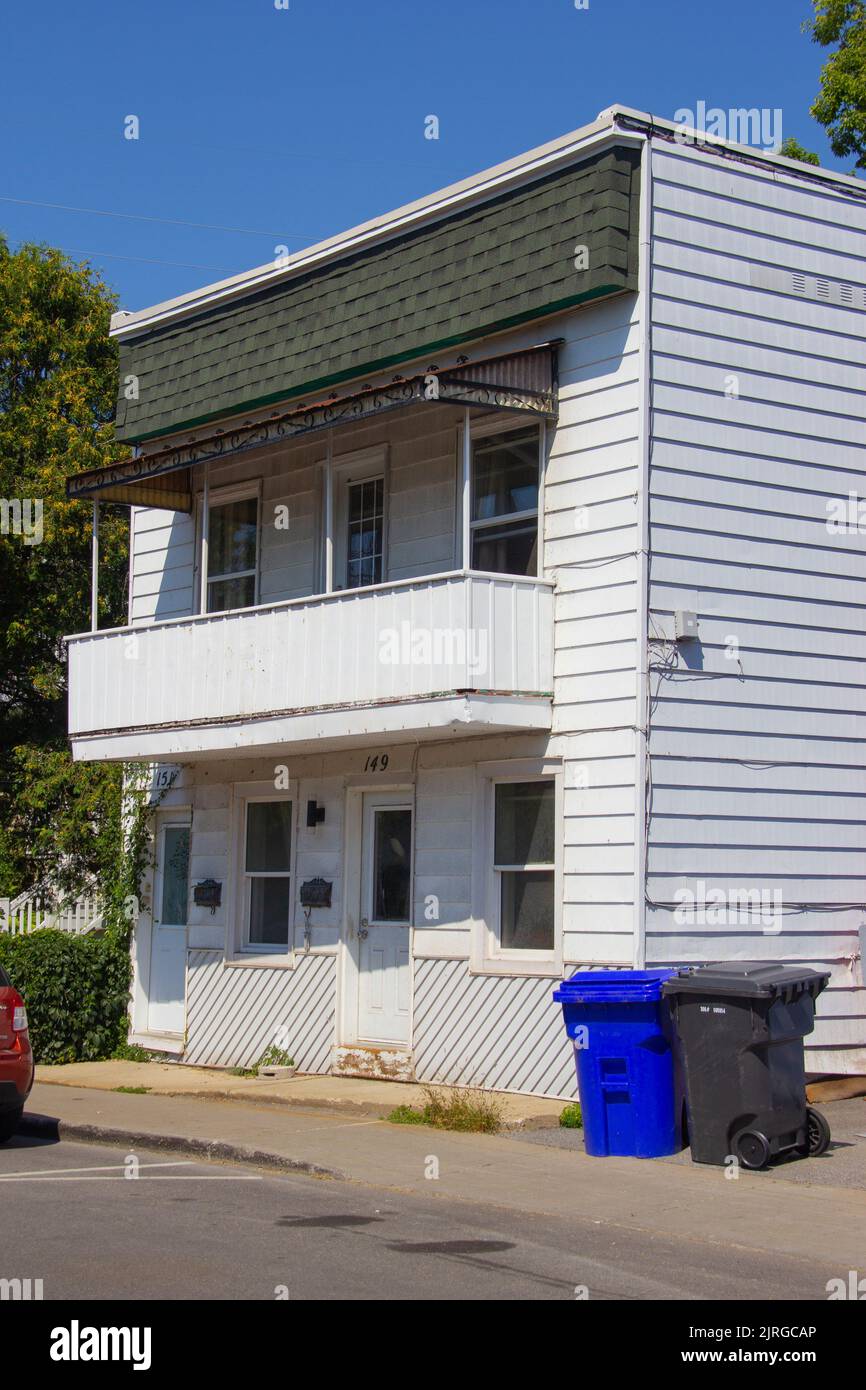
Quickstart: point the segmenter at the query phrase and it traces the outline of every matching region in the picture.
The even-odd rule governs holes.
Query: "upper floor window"
[[[540,460],[540,432],[537,426],[482,437],[473,443],[471,534],[471,567],[476,570],[517,575],[538,575],[538,507]]]
[[[208,521],[207,572],[207,611],[214,612],[253,606],[256,602],[258,555],[258,497],[254,495],[231,500],[215,501],[209,508]]]
[[[347,483],[346,587],[351,588],[381,583],[383,575],[384,543],[384,476],[377,476]]]

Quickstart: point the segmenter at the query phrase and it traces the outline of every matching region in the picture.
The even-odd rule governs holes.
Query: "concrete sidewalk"
[[[39,1082],[30,1100],[27,1134],[117,1142],[130,1149],[161,1147],[212,1158],[250,1162],[378,1187],[479,1203],[521,1212],[576,1218],[598,1226],[641,1232],[652,1238],[675,1235],[732,1248],[780,1252],[804,1260],[820,1258],[839,1265],[840,1274],[863,1267],[866,1196],[863,1191],[788,1183],[769,1173],[742,1173],[733,1181],[722,1170],[624,1158],[592,1159],[579,1152],[525,1142],[513,1136],[461,1135],[422,1127],[390,1125],[372,1117],[185,1096],[123,1094]]]
[[[334,1111],[359,1116],[385,1118],[398,1105],[420,1105],[424,1096],[421,1085],[346,1077],[299,1075],[285,1079],[237,1076],[226,1070],[188,1066],[181,1063],[105,1061],[37,1067],[37,1077],[40,1084],[70,1086],[106,1091],[144,1087],[153,1095],[229,1100],[258,1105],[275,1105]],[[557,1127],[565,1101],[505,1092],[493,1092],[500,1105],[506,1129]]]

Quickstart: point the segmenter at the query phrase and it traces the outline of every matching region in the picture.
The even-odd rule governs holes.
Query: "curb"
[[[269,1094],[262,1090],[247,1092],[240,1088],[231,1088],[226,1090],[150,1089],[149,1094],[158,1098],[183,1099],[255,1106],[262,1106],[346,1116],[350,1118],[386,1119],[400,1102],[398,1097],[387,1102],[317,1097],[291,1097]],[[559,1114],[542,1114],[503,1120],[502,1132],[523,1132],[531,1130],[556,1129],[559,1125]],[[79,1080],[59,1080],[39,1074],[36,1079],[43,1085],[83,1089],[113,1094],[114,1088],[103,1086],[85,1085]],[[562,1100],[563,1106],[571,1102]]]
[[[68,1139],[130,1147],[135,1146],[185,1154],[202,1159],[245,1164],[287,1172],[303,1173],[308,1176],[349,1181],[348,1175],[341,1171],[306,1161],[296,1160],[274,1152],[219,1141],[69,1122],[40,1114],[24,1113],[17,1133],[24,1136],[55,1141]]]

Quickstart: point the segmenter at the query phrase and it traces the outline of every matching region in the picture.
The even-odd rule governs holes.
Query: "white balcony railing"
[[[537,702],[552,692],[553,593],[550,581],[460,571],[225,613],[203,615],[69,637],[69,736],[92,746],[78,755],[94,756],[93,742],[127,733],[282,719],[282,737],[291,738],[291,721],[301,715],[439,699],[469,691],[496,697],[519,697],[525,707],[514,723],[527,728],[526,702]],[[127,739],[117,757],[181,751],[181,742],[150,739],[137,750]],[[377,728],[387,730],[388,722],[380,716]],[[507,708],[508,700],[497,700],[497,709]],[[260,740],[245,737],[247,747]]]

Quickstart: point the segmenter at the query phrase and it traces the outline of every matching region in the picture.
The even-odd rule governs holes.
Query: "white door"
[[[190,839],[189,822],[162,818],[158,826],[155,869],[148,1006],[148,1031],[183,1036],[185,1028],[185,986]]]
[[[405,796],[398,793],[377,793],[364,796],[362,837],[361,900],[359,935],[358,1041],[408,1045],[410,1037],[410,928],[412,909],[412,806]]]

